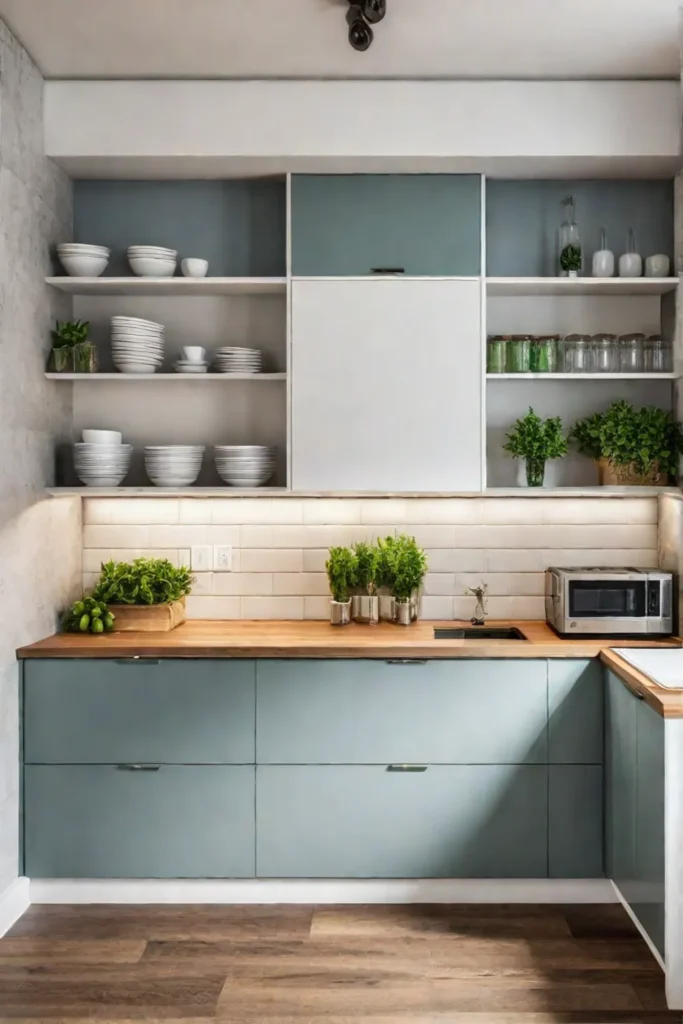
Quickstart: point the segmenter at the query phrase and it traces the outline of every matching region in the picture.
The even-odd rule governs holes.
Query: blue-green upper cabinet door
[[[480,272],[481,248],[481,184],[478,175],[379,175],[295,175],[292,180],[292,271],[295,276],[354,276],[371,274],[374,268],[402,268],[407,275],[426,276],[478,276]]]

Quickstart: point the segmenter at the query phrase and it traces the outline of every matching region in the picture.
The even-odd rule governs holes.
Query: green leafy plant
[[[622,400],[612,404],[603,417],[600,434],[602,456],[618,467],[631,466],[640,475],[645,476],[657,470],[670,476],[677,472],[679,458],[683,452],[683,429],[669,412],[654,406],[645,406],[639,409]]]
[[[391,535],[384,538],[378,538],[377,542],[376,553],[375,583],[377,588],[381,588],[393,590],[394,578],[394,552],[397,542],[397,538]]]
[[[568,448],[567,441],[564,436],[560,417],[554,417],[544,420],[530,407],[528,413],[524,417],[517,419],[511,431],[506,434],[507,441],[502,448],[514,457],[541,462],[560,458],[567,454]]]
[[[602,429],[604,421],[604,414],[597,413],[576,423],[569,432],[568,440],[576,444],[579,452],[596,461],[603,457],[602,438]]]
[[[356,584],[356,558],[353,552],[348,547],[331,547],[329,551],[329,556],[326,562],[326,571],[333,600],[339,603],[347,603],[350,599],[350,591]]]
[[[99,634],[110,631],[114,628],[115,617],[103,602],[99,601],[93,597],[85,597],[75,602],[65,614],[62,623],[62,627],[65,632],[77,632]]]
[[[581,247],[573,244],[568,244],[562,250],[560,256],[560,265],[562,269],[567,272],[580,272],[582,264],[582,256]]]
[[[139,558],[130,563],[110,561],[102,565],[102,572],[92,594],[95,599],[114,604],[141,605],[152,605],[176,602],[190,593],[194,581],[187,567],[175,567],[167,559]]]
[[[90,323],[79,320],[73,321],[56,321],[55,328],[51,333],[54,348],[72,348],[77,345],[85,343],[88,339]]]
[[[352,548],[355,560],[354,581],[354,586],[360,590],[371,595],[375,593],[376,587],[376,577],[378,561],[378,551],[376,547],[364,542],[357,542]]]
[[[392,565],[393,579],[392,587],[394,596],[397,601],[409,601],[413,591],[421,589],[428,567],[427,560],[424,550],[419,547],[414,537],[403,534],[396,538],[391,550],[390,560]]]

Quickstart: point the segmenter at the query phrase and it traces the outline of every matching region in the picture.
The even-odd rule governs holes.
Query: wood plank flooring
[[[0,1022],[64,1024],[144,1022],[187,1024],[513,1024],[679,1024],[682,1015],[666,1010],[663,974],[621,906],[442,905],[313,907],[299,906],[33,906],[0,943]]]

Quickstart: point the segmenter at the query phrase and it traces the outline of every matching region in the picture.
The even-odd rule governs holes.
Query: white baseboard
[[[25,877],[19,877],[6,888],[0,895],[0,937],[2,937],[26,911],[30,905],[29,879]]]
[[[612,881],[611,884],[618,899],[635,925],[648,946],[655,959],[663,971],[666,971],[665,963],[660,953],[643,927],[631,907],[623,896],[615,882]]]
[[[422,903],[617,903],[619,898],[607,879],[528,879],[338,880],[249,880],[69,879],[33,879],[30,884],[30,903],[41,904],[170,904],[399,904]]]

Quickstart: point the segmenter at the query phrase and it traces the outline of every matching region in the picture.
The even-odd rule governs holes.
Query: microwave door
[[[643,619],[647,613],[647,584],[645,580],[590,579],[592,580],[568,580],[569,617],[573,619]]]

